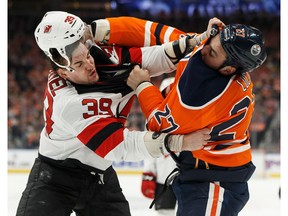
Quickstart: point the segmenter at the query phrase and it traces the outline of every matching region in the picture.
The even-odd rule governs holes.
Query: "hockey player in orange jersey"
[[[255,167],[252,162],[248,128],[253,113],[255,100],[252,90],[253,84],[248,73],[263,64],[266,58],[266,54],[263,36],[259,30],[254,27],[238,24],[219,25],[220,31],[215,27],[216,35],[206,40],[183,58],[178,65],[174,85],[170,85],[170,93],[164,98],[157,88],[151,84],[148,70],[143,70],[136,66],[128,78],[128,85],[135,90],[142,109],[148,121],[147,129],[171,133],[187,133],[205,127],[210,128],[211,139],[203,149],[191,152],[181,152],[178,157],[173,153],[180,169],[180,173],[173,183],[173,188],[178,200],[178,209],[177,216],[203,215],[216,216],[238,215],[249,199],[249,194],[247,182],[253,174]],[[110,38],[112,39],[113,32],[111,27]],[[147,21],[142,23],[145,29]]]

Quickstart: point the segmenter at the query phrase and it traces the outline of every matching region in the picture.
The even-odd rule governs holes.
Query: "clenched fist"
[[[150,82],[150,76],[149,71],[145,69],[141,69],[138,64],[137,64],[131,72],[129,76],[127,81],[127,85],[133,89],[134,91],[138,86],[139,84],[143,82],[148,81]]]

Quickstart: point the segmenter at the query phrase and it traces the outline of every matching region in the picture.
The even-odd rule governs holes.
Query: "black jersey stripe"
[[[164,25],[162,24],[158,24],[155,31],[156,43],[157,45],[161,45],[162,44],[160,40],[160,34],[162,30]]]
[[[121,52],[122,56],[122,64],[126,64],[124,63],[130,64],[131,62],[131,58],[130,54],[129,49],[128,47],[123,47],[122,50],[122,54]]]
[[[112,134],[119,129],[123,127],[123,125],[121,123],[117,122],[113,122],[106,126],[98,133],[94,135],[86,145],[88,148],[94,151]]]

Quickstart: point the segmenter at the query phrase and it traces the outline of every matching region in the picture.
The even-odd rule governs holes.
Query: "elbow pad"
[[[164,46],[165,53],[175,65],[177,63],[188,53],[188,46],[187,46],[189,38],[191,38],[191,36],[187,36],[178,40],[172,41],[174,42],[165,43]]]
[[[164,49],[166,54],[174,64],[176,64],[184,57],[195,48],[195,47],[200,45],[202,41],[208,38],[206,32],[203,33],[197,36],[193,35],[186,35],[186,37],[184,37],[178,40],[164,44]]]

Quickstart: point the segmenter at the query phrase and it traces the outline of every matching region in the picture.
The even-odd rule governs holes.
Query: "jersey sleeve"
[[[149,130],[156,131],[160,131],[163,127],[164,122],[162,117],[157,118],[155,112],[160,109],[161,110],[167,110],[166,104],[167,102],[166,96],[168,93],[167,94],[163,94],[156,86],[143,83],[143,85],[147,85],[145,87],[138,92],[139,91],[136,91],[138,100],[140,104],[142,111],[145,116],[147,120],[147,126]],[[176,87],[179,78],[183,72],[183,69],[186,67],[187,61],[180,61],[178,64],[175,76],[173,79],[173,81],[169,86],[169,91],[174,88]],[[163,115],[165,115],[165,111],[163,111]],[[146,102],[149,101],[149,103]]]
[[[171,41],[177,40],[181,35],[185,35],[186,33],[176,28],[166,25],[159,23],[141,19],[133,17],[116,17],[112,18],[106,18],[109,22],[110,28],[110,35],[109,44],[117,44],[125,46],[135,46],[142,47],[146,46],[159,45]]]
[[[155,86],[151,84],[145,83],[139,85],[139,87],[142,88],[142,86],[148,84],[138,93],[137,94],[138,100],[140,104],[142,111],[145,116],[147,120],[147,127],[152,131],[160,131],[162,127],[161,117],[158,123],[153,120],[155,119],[150,117],[153,117],[155,111],[165,104],[165,99],[164,99],[162,94],[159,89]],[[146,102],[150,101],[149,102],[149,103]]]
[[[137,161],[151,157],[144,143],[144,138],[145,132],[137,131],[134,132],[130,131],[124,127],[122,119],[115,118],[112,114],[113,110],[103,108],[99,111],[98,115],[94,115],[92,108],[94,99],[92,98],[88,101],[82,99],[82,96],[69,101],[61,115],[61,121],[65,123],[67,129],[70,127],[71,132],[75,134],[79,141],[92,151],[102,158],[112,161]],[[101,106],[106,106],[104,104],[109,103],[107,99]],[[105,98],[100,99],[105,101]],[[102,114],[99,114],[101,110]]]

